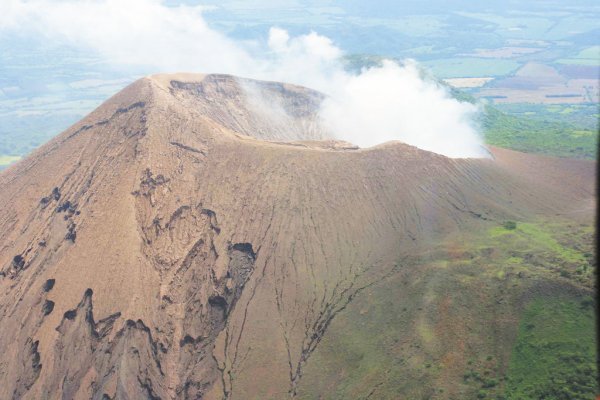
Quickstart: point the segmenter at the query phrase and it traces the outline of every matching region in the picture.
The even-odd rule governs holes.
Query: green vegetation
[[[592,399],[598,390],[596,379],[596,352],[594,312],[591,297],[578,302],[570,299],[554,298],[535,299],[526,309],[521,319],[517,340],[511,357],[506,388],[506,399],[519,399],[576,400]]]
[[[501,258],[498,267],[504,270],[510,266],[516,268],[515,272],[527,270],[527,274],[535,274],[543,277],[549,274],[556,275],[590,287],[594,269],[594,262],[592,250],[593,238],[593,233],[591,229],[562,223],[525,223],[521,222],[508,225],[507,223],[490,229],[489,234],[480,241],[478,245],[482,251],[493,249],[509,255],[505,263]],[[522,264],[530,264],[533,268],[523,269]]]
[[[512,221],[506,221],[503,225],[503,227],[507,230],[512,230],[516,229],[517,225],[516,222]]]
[[[540,282],[554,282],[552,291],[547,293],[534,291],[534,296],[519,319],[518,337],[509,359],[508,368],[492,368],[484,363],[469,361],[463,377],[463,382],[473,388],[476,399],[505,399],[509,400],[536,399],[558,400],[591,398],[596,391],[595,338],[595,316],[592,297],[583,293],[591,293],[594,274],[593,227],[558,221],[505,221],[470,243],[471,265],[483,267],[479,273],[506,284],[512,290],[525,290],[530,284]],[[576,295],[560,288],[570,285],[589,288]],[[502,303],[498,302],[492,307],[499,313]],[[473,276],[475,282],[481,278]]]
[[[544,154],[553,156],[588,159],[595,159],[597,155],[597,134],[590,129],[580,129],[570,124],[553,121],[532,119],[532,118],[512,116],[501,112],[492,106],[485,106],[482,124],[486,142],[492,145],[508,148],[520,151]]]
[[[331,328],[331,336],[326,336],[306,366],[298,397],[302,399],[315,399],[318,393],[328,393],[329,399],[352,399],[365,398],[374,387],[385,381],[377,398],[392,398],[380,395],[411,391],[411,386],[418,386],[418,382],[407,379],[406,370],[409,365],[419,370],[418,375],[425,374],[435,368],[429,360],[411,357],[411,351],[405,352],[399,350],[398,342],[405,334],[402,328],[408,326],[415,317],[416,308],[414,304],[407,304],[397,289],[401,282],[396,277],[378,287],[377,291],[368,291],[366,295],[360,297],[356,303],[351,305],[351,311],[335,319]],[[422,326],[419,332],[428,335],[434,335]]]
[[[584,293],[591,293],[593,282],[593,227],[560,220],[526,221],[506,220],[464,237],[453,237],[400,268],[399,272],[361,293],[332,322],[330,328],[304,368],[304,374],[298,389],[298,399],[312,399],[325,392],[330,399],[368,398],[394,399],[399,392],[407,398],[492,399],[496,400],[585,398],[566,395],[594,393],[595,353],[593,299]],[[539,289],[541,285],[553,288],[548,292]],[[538,351],[540,355],[539,362],[534,358]]]
[[[516,103],[505,103],[501,104],[495,104],[493,107],[506,114],[542,122],[546,122],[559,123],[571,125],[570,128],[595,134],[598,128],[598,123],[600,116],[599,112],[600,110],[597,104],[538,104]]]
[[[498,106],[484,105],[480,123],[487,144],[520,151],[562,157],[585,159],[595,159],[597,155],[597,149],[598,137],[597,133],[598,109],[597,105],[541,105],[508,104]],[[472,95],[443,83],[450,92],[452,96],[460,101],[474,103],[478,102]]]
[[[463,376],[463,381],[468,384],[475,384],[479,388],[476,393],[476,397],[479,399],[483,399],[494,398],[494,396],[497,392],[497,388],[500,383],[500,380],[490,376],[491,372],[489,371],[485,371],[481,373],[470,368]],[[502,395],[498,395],[496,398],[500,397]]]
[[[569,262],[585,262],[585,258],[582,253],[574,249],[564,246],[557,241],[549,228],[548,230],[544,225],[531,223],[519,223],[518,225],[513,221],[507,221],[500,227],[490,229],[490,238],[500,238],[513,244],[518,245],[514,247],[515,251],[523,247],[520,245],[526,245],[526,249],[535,250],[541,252],[552,252],[553,258],[558,258],[562,261]]]

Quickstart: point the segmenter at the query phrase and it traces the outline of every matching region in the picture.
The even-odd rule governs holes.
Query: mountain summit
[[[476,241],[507,221],[567,221],[574,226],[592,220],[595,163],[542,157],[491,147],[492,159],[451,159],[395,141],[364,150],[332,138],[317,120],[322,94],[298,86],[240,79],[230,75],[154,75],[131,84],[81,121],[0,175],[0,398],[55,399],[199,399],[369,398],[468,398],[478,389],[462,379],[471,359],[501,374],[507,371],[521,311],[534,298],[557,292],[575,298],[591,293],[590,285],[544,269],[542,260],[538,270],[506,269],[502,276],[492,269],[500,251]]]

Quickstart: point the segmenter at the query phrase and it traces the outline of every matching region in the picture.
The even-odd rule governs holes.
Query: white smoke
[[[382,66],[365,70],[359,75],[345,77],[343,84],[336,85],[332,90],[331,96],[324,101],[321,112],[325,122],[333,131],[344,135],[344,139],[363,147],[367,147],[391,140],[400,140],[417,147],[451,157],[485,157],[487,153],[475,128],[473,122],[479,110],[474,104],[460,102],[450,97],[446,90],[434,82],[423,79],[415,63],[409,61],[402,67],[392,61],[384,61]]]
[[[422,77],[416,64],[408,60],[402,66],[390,60],[354,75],[346,71],[341,61],[343,53],[330,39],[315,33],[292,37],[284,30],[275,27],[270,30],[266,49],[258,43],[235,41],[208,26],[202,16],[207,8],[200,6],[185,6],[169,7],[159,0],[0,0],[0,31],[42,36],[51,41],[60,41],[94,51],[112,65],[130,65],[153,69],[157,72],[174,72],[185,71],[211,73],[227,73],[251,78],[283,81],[302,85],[321,91],[329,96],[322,105],[321,116],[325,125],[338,138],[366,147],[392,140],[397,140],[450,157],[486,157],[487,153],[473,123],[478,111],[476,106],[453,99],[443,87]]]

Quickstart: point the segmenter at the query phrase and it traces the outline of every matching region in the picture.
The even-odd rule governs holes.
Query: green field
[[[597,155],[597,148],[598,138],[595,129],[583,128],[568,123],[508,115],[491,106],[486,106],[482,120],[482,126],[486,142],[492,145],[508,148],[520,151],[563,157],[586,159],[595,159]]]
[[[523,315],[507,375],[506,396],[507,400],[528,399],[569,400],[585,400],[593,398],[598,388],[596,378],[596,354],[594,309],[592,297],[588,297],[580,301],[562,298],[551,298],[537,299],[528,306]]]

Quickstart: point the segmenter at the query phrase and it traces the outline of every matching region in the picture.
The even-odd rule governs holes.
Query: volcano
[[[578,301],[592,294],[591,276],[574,272],[582,265],[575,256],[564,260],[551,252],[559,245],[574,254],[578,246],[592,246],[595,162],[544,157],[490,147],[490,159],[452,159],[395,141],[364,149],[333,139],[319,124],[320,93],[294,85],[248,80],[225,75],[155,75],[136,81],[67,130],[0,175],[0,399],[111,399],[474,398],[481,385],[462,376],[476,367],[501,377],[509,372],[524,310],[537,299],[562,297]],[[519,240],[542,226],[559,226],[565,234],[544,247],[547,239],[524,245]],[[489,390],[500,390],[509,384],[500,380]],[[579,244],[569,232],[583,232]]]

